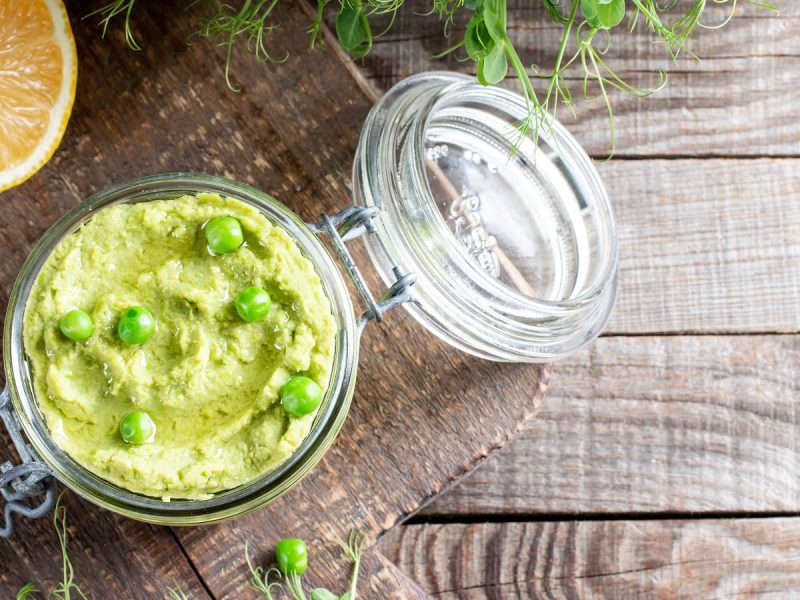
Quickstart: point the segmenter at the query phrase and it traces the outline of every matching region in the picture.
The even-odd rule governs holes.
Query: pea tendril
[[[27,583],[21,587],[18,591],[16,596],[16,600],[28,600],[32,598],[34,594],[36,594],[40,592],[39,588],[35,584]]]
[[[277,568],[265,569],[259,565],[254,565],[249,553],[249,540],[245,542],[245,560],[251,576],[247,584],[247,587],[261,594],[267,600],[274,600],[272,594],[273,590],[281,590],[282,587],[279,581],[269,581],[273,577],[279,579],[281,574]]]
[[[200,38],[208,39],[211,43],[225,48],[226,54],[224,72],[226,83],[230,89],[237,92],[241,90],[240,86],[232,81],[230,71],[233,50],[241,35],[246,39],[246,47],[260,62],[283,62],[289,57],[276,58],[266,49],[265,40],[278,26],[269,20],[278,0],[244,0],[238,11],[228,3],[219,5],[217,12],[210,17],[202,18],[198,27],[189,39]]]

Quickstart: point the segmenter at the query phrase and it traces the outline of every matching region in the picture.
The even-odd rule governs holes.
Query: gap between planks
[[[644,518],[696,515],[794,515],[800,513],[800,484],[794,475],[800,459],[800,415],[796,401],[800,394],[800,335],[755,335],[751,336],[671,336],[605,337],[558,365],[551,383],[551,391],[537,418],[501,451],[414,517],[419,521],[488,518],[489,513],[502,520],[562,517],[566,520],[590,513],[601,519],[608,515],[640,514]]]
[[[792,336],[800,333],[800,325],[795,328],[755,330],[751,331],[719,330],[704,331],[691,329],[671,331],[633,332],[624,333],[622,332],[613,332],[603,333],[598,337],[605,338],[635,338],[658,337],[716,337],[720,338],[731,337],[766,336]]]
[[[569,513],[550,512],[544,513],[497,513],[435,514],[429,515],[422,513],[409,518],[400,526],[425,525],[464,525],[484,523],[506,524],[511,523],[550,523],[636,521],[661,521],[666,520],[699,521],[713,519],[767,519],[800,518],[800,511],[700,511],[698,512],[631,512],[599,513],[595,512]]]
[[[180,538],[173,527],[165,527],[169,532],[169,533],[185,558],[187,563],[200,585],[211,600],[217,600],[217,596],[212,591],[206,581],[202,576],[192,557],[185,547]]]

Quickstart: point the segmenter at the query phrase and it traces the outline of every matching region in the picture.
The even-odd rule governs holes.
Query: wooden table
[[[663,59],[663,48],[645,43],[645,36],[620,37],[612,58],[637,83],[653,81],[648,72],[658,65],[670,68],[669,87],[643,101],[614,96],[617,136],[615,160],[597,164],[614,204],[619,226],[622,286],[614,317],[603,337],[586,350],[554,365],[550,388],[538,416],[523,433],[464,480],[381,541],[383,552],[437,598],[753,598],[796,598],[800,596],[800,263],[800,108],[795,96],[800,82],[800,5],[779,1],[780,18],[741,3],[731,24],[722,30],[698,31],[695,47],[703,62],[684,60],[673,66]],[[411,73],[431,68],[469,69],[469,64],[428,58],[440,45],[438,25],[401,16],[394,32],[378,42],[362,70],[377,87],[384,88]],[[545,65],[555,32],[527,2],[519,1],[509,16],[527,62]],[[607,127],[601,104],[578,107],[576,119],[562,119],[595,157],[608,154]]]
[[[205,527],[173,529],[142,524],[99,509],[70,492],[64,496],[70,524],[69,551],[77,581],[95,597],[119,599],[162,598],[177,584],[191,598],[240,598],[249,578],[244,555],[247,541],[257,565],[274,561],[273,545],[283,536],[308,539],[312,563],[307,584],[344,590],[350,571],[335,542],[355,527],[367,535],[369,551],[362,566],[361,590],[370,597],[425,597],[424,592],[372,546],[380,537],[510,439],[538,409],[550,374],[544,365],[503,365],[477,359],[452,349],[429,334],[404,311],[395,311],[379,326],[369,326],[362,337],[357,389],[343,432],[318,466],[298,485],[271,506],[230,522]],[[126,48],[118,31],[111,40],[101,40],[97,28],[77,19],[86,11],[84,2],[68,3],[79,54],[78,91],[69,129],[56,155],[35,177],[4,195],[0,226],[3,260],[0,264],[0,288],[6,294],[31,246],[65,210],[93,192],[131,177],[170,171],[196,171],[228,176],[272,193],[310,222],[353,205],[348,182],[360,129],[375,100],[341,53],[330,51],[308,57],[306,28],[313,10],[310,4],[282,3],[275,16],[285,33],[280,40],[291,56],[283,65],[264,65],[236,50],[237,77],[246,91],[236,95],[223,84],[224,49],[202,44],[188,50],[184,44],[192,28],[179,3],[143,4],[135,19],[148,38],[139,54]],[[60,552],[50,519],[22,522],[16,538],[0,545],[0,599],[13,597],[22,584],[30,581],[51,590],[62,574]],[[383,290],[361,244],[351,248],[376,295]]]
[[[550,391],[538,416],[518,437],[441,497],[435,494],[471,470],[535,413],[549,373],[537,367],[501,367],[461,356],[434,342],[401,313],[391,316],[391,327],[368,330],[356,404],[340,440],[315,472],[284,500],[243,519],[210,528],[164,529],[117,518],[69,495],[71,550],[77,580],[97,598],[161,598],[175,581],[193,598],[239,598],[245,577],[241,546],[249,537],[259,559],[269,560],[269,546],[284,535],[299,534],[313,541],[313,582],[342,584],[345,567],[325,539],[360,525],[371,533],[363,597],[638,597],[729,597],[741,592],[800,593],[800,489],[793,468],[800,458],[799,412],[793,407],[800,385],[800,116],[794,97],[800,78],[799,9],[789,4],[778,20],[748,7],[726,30],[701,32],[696,48],[705,61],[674,65],[670,87],[646,102],[615,97],[619,145],[614,160],[598,165],[615,204],[620,233],[623,286],[614,318],[604,338],[556,366]],[[79,1],[70,6],[82,61],[77,104],[68,135],[54,160],[34,179],[6,195],[0,222],[3,295],[31,245],[58,214],[94,189],[143,173],[188,168],[232,176],[272,192],[309,219],[347,203],[347,170],[357,131],[376,91],[427,67],[464,70],[468,65],[429,59],[442,44],[437,22],[401,14],[396,28],[363,64],[349,65],[333,48],[310,57],[302,51],[305,4],[281,13],[281,42],[293,52],[287,65],[256,65],[241,55],[234,58],[245,93],[232,96],[220,83],[221,54],[202,45],[184,51],[178,8],[147,9],[138,24],[148,41],[140,55],[125,50],[117,33],[105,44],[80,17]],[[51,586],[60,575],[59,553],[51,526],[44,521],[22,525],[23,537],[0,548],[0,597],[10,597],[25,580]],[[555,33],[540,13],[518,0],[511,17],[527,62],[542,63]],[[603,107],[591,104],[566,123],[593,155],[602,157],[609,149]],[[621,45],[617,64],[638,81],[666,60],[642,38]],[[407,386],[386,373],[411,368],[415,374]],[[416,351],[398,340],[412,340],[426,349],[423,360]]]

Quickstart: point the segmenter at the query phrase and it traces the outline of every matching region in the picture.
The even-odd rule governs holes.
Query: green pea
[[[302,416],[311,413],[317,408],[321,401],[322,397],[322,391],[318,384],[308,377],[297,375],[290,378],[282,387],[280,391],[281,402],[283,407],[286,412],[294,416]]]
[[[279,541],[276,547],[276,558],[280,571],[285,575],[292,573],[299,575],[303,574],[307,570],[308,556],[306,543],[302,539],[292,538],[287,538]]]
[[[205,227],[205,234],[208,245],[214,254],[221,254],[230,252],[241,246],[244,240],[243,230],[239,221],[233,217],[227,216],[222,217],[215,217],[208,221]]]
[[[120,423],[119,429],[122,439],[126,442],[132,444],[142,444],[152,442],[156,433],[156,425],[148,414],[142,411],[134,411],[125,416]]]
[[[79,341],[88,339],[92,334],[94,329],[94,325],[90,316],[85,312],[78,309],[70,311],[63,315],[59,322],[59,327],[64,336],[72,340]]]
[[[248,322],[252,322],[260,320],[266,317],[270,310],[272,302],[268,293],[260,287],[249,287],[239,294],[235,302],[236,311],[243,320]]]
[[[133,306],[126,309],[122,314],[118,323],[117,330],[119,336],[122,341],[130,345],[142,344],[150,338],[154,332],[156,322],[154,317],[148,309],[140,306]]]

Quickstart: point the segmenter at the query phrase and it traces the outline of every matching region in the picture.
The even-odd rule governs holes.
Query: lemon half
[[[39,170],[50,158],[58,146],[65,131],[74,100],[77,77],[77,53],[66,10],[61,0],[0,0],[0,192],[23,182]]]

